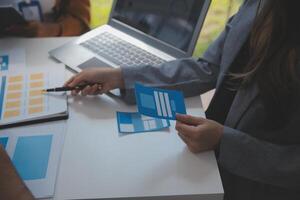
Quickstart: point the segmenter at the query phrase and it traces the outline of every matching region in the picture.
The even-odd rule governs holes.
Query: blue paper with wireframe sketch
[[[172,120],[176,120],[176,113],[186,114],[186,109],[184,99],[182,92],[171,90],[167,90],[154,88],[150,87],[146,87],[140,84],[135,84],[135,88],[136,100],[139,113],[148,116],[159,118]]]
[[[117,118],[119,133],[122,134],[130,134],[146,132],[158,131],[162,129],[169,128],[170,124],[169,120],[164,119],[160,119],[146,116],[139,113],[138,113],[117,112]]]

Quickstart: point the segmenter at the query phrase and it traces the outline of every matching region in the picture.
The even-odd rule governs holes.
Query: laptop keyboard
[[[107,32],[104,32],[90,39],[85,42],[80,44],[82,46],[86,48],[96,54],[120,66],[126,66],[147,65],[160,65],[166,61],[148,52],[114,35]]]

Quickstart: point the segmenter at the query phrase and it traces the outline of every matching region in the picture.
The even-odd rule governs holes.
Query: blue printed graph
[[[0,71],[5,71],[9,69],[9,56],[7,55],[2,55],[4,56],[0,56]]]
[[[0,77],[0,121],[2,117],[3,108],[4,100],[5,93],[6,81],[6,76],[1,77],[3,78]]]
[[[0,146],[1,144],[4,148],[5,149],[7,145],[8,141],[8,137],[3,137],[1,138],[0,139]]]
[[[35,136],[19,137],[16,145],[15,152],[12,159],[13,163],[23,180],[33,180],[42,179],[46,178],[47,171],[52,142],[52,135],[45,135],[41,136]]]

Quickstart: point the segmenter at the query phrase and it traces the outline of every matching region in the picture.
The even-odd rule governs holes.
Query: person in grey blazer
[[[297,21],[299,17],[299,1],[287,0],[245,0],[238,12],[230,19],[222,33],[210,46],[201,58],[197,59],[190,58],[182,59],[166,63],[159,66],[141,66],[123,67],[119,69],[101,68],[88,69],[71,78],[65,85],[72,87],[85,82],[96,84],[79,91],[73,91],[73,94],[92,95],[105,93],[116,88],[121,88],[122,98],[129,104],[135,103],[134,92],[134,83],[139,82],[149,86],[175,89],[183,91],[186,97],[198,95],[216,88],[216,93],[206,113],[208,119],[201,118],[185,115],[178,115],[176,126],[179,135],[193,153],[197,153],[215,149],[225,191],[225,199],[232,200],[254,200],[258,199],[267,200],[300,200],[300,110],[299,45],[300,25]]]

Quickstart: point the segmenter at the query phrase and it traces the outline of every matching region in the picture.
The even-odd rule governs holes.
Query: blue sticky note
[[[35,136],[19,137],[16,146],[12,161],[18,172],[23,180],[35,180],[42,179],[46,178],[47,171],[52,142],[52,135],[44,135],[42,136]]]
[[[131,113],[117,112],[117,118],[119,133],[125,134],[129,134],[147,132],[157,131],[162,129],[167,128],[170,126],[170,122],[168,120],[149,117],[142,115],[138,113]]]
[[[140,84],[135,84],[135,91],[137,104],[139,113],[156,118],[160,118],[164,119],[175,120],[176,118],[176,113],[186,114],[186,109],[184,99],[182,92],[171,90],[167,90],[154,88],[150,87],[146,87]]]
[[[8,137],[3,137],[1,138],[0,139],[0,146],[1,144],[4,148],[5,150],[8,142]]]
[[[9,69],[9,56],[7,55],[2,55],[4,56],[0,56],[0,71],[5,71]]]

